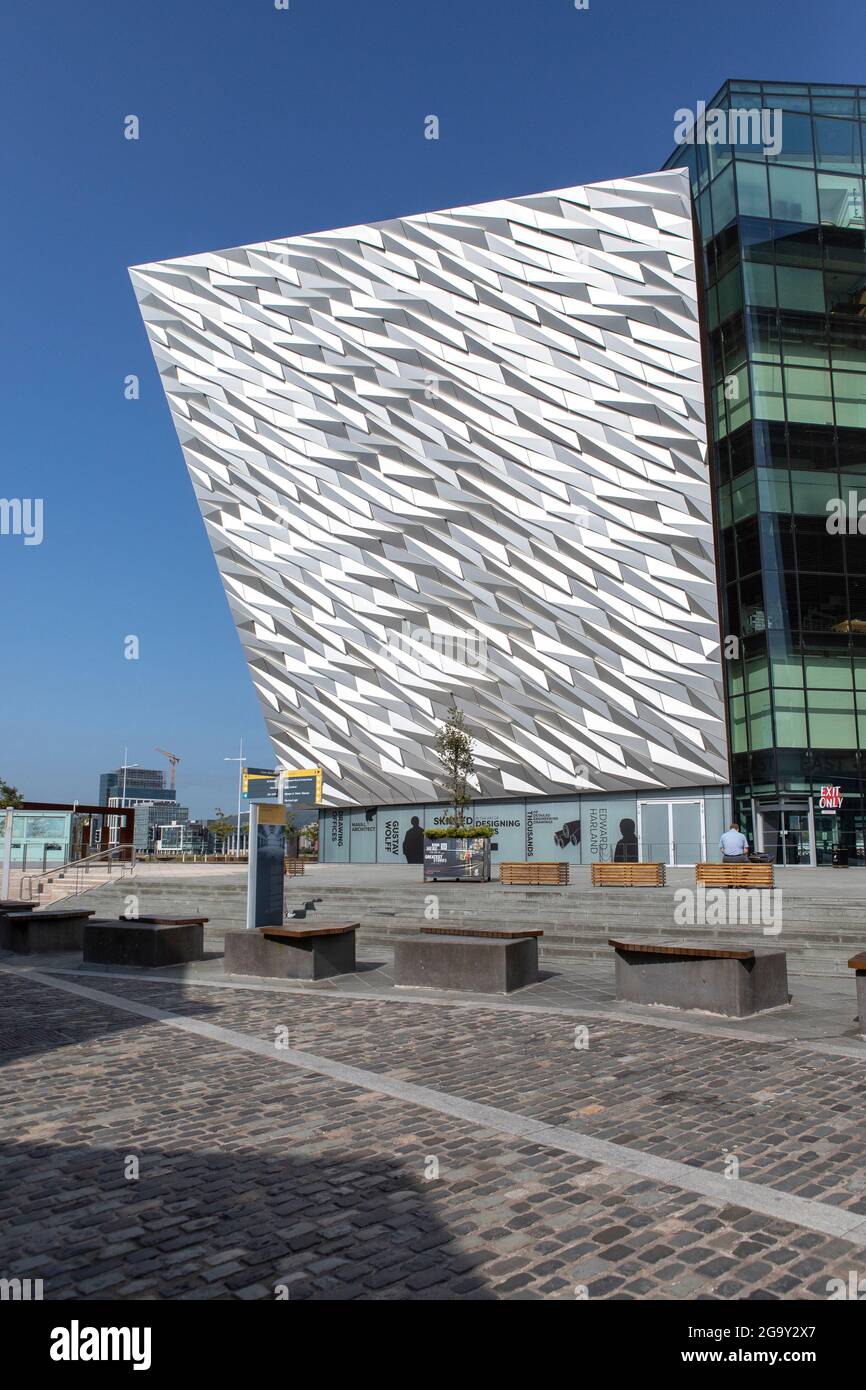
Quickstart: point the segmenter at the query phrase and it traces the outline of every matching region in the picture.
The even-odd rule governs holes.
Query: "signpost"
[[[283,925],[284,864],[286,848],[285,812],[282,806],[252,801],[250,805],[250,825],[248,867],[247,928],[254,929],[260,926]]]

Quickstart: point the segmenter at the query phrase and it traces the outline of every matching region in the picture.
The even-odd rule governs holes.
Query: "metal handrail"
[[[32,888],[33,881],[72,877],[75,889],[68,896],[74,896],[81,890],[81,880],[91,867],[96,867],[100,861],[108,866],[109,874],[117,867],[121,878],[127,873],[132,873],[136,863],[136,849],[131,844],[121,846],[112,846],[76,860],[69,860],[40,874],[31,874],[23,875],[19,887],[20,892],[26,877],[31,885],[30,896],[33,897]]]

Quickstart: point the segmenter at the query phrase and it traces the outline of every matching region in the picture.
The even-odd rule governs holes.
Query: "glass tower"
[[[866,261],[863,154],[866,149],[866,87],[728,80],[709,104],[693,142],[680,144],[665,166],[689,168],[700,253],[712,467],[715,497],[734,802],[754,844],[782,863],[827,863],[840,847],[855,862],[864,863],[864,747],[866,731]]]

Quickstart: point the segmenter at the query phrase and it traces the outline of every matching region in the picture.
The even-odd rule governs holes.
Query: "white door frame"
[[[667,800],[637,801],[637,831],[640,857],[643,850],[642,819],[642,807],[647,806],[667,806],[668,818],[669,858],[673,861],[669,867],[690,867],[691,865],[677,864],[673,828],[673,806],[678,805],[698,805],[700,813],[701,860],[706,861],[706,836],[705,805],[702,798],[686,797],[675,797]]]

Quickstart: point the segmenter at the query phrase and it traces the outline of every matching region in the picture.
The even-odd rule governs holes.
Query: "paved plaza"
[[[45,1298],[218,1299],[591,1298],[827,1299],[828,1281],[866,1272],[866,1128],[861,1097],[866,1046],[857,1033],[853,980],[792,976],[793,1006],[743,1023],[615,1005],[612,964],[585,962],[547,972],[539,985],[496,1001],[394,990],[387,949],[366,944],[356,976],[309,986],[226,979],[217,957],[179,971],[135,972],[82,967],[64,958],[0,958],[0,1110],[3,1129],[0,1275],[44,1279]]]

